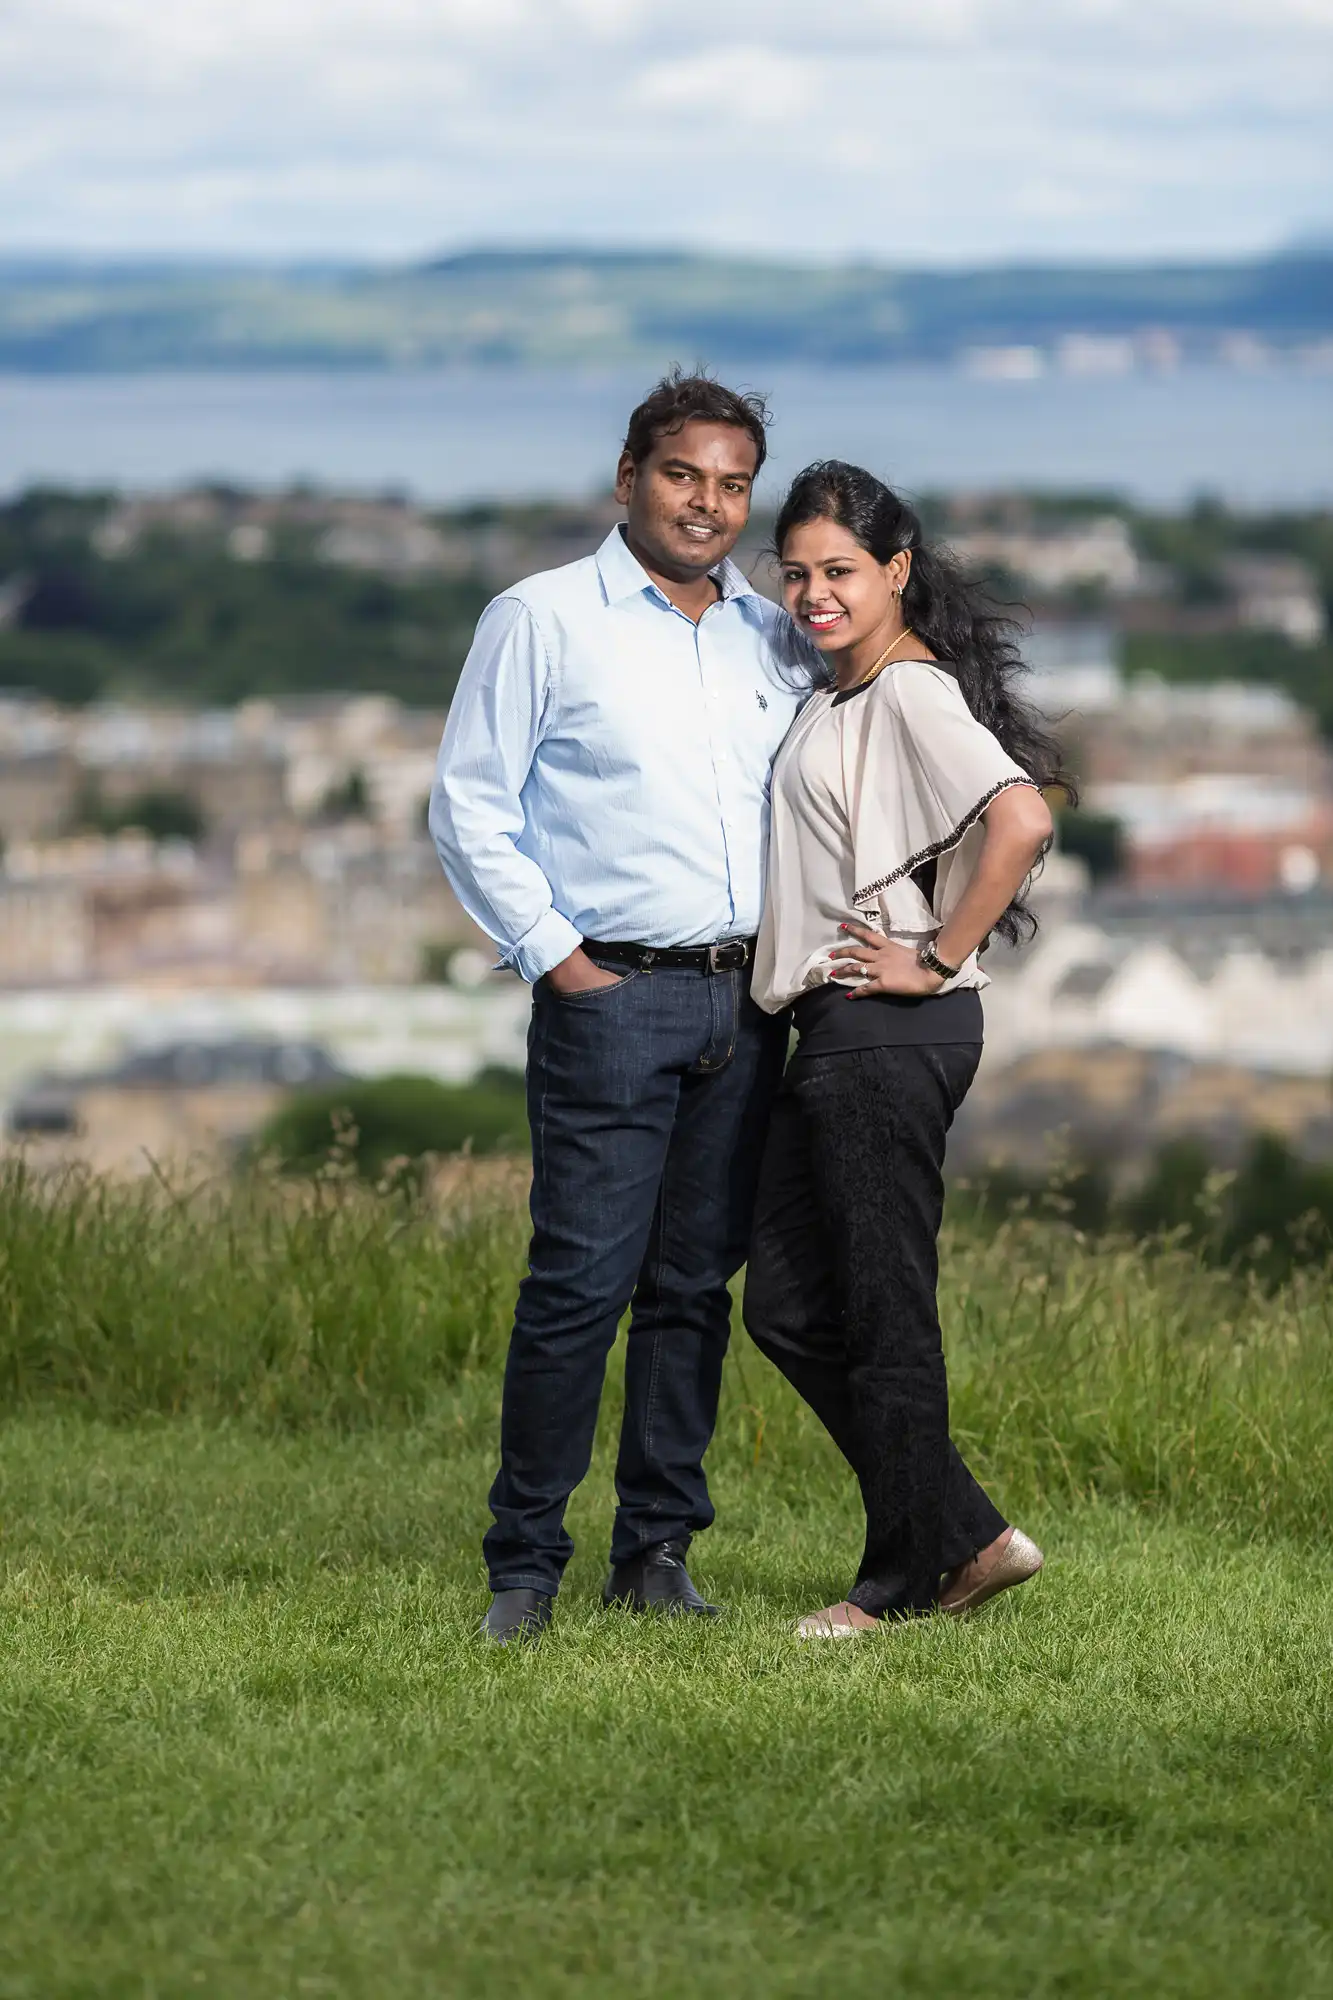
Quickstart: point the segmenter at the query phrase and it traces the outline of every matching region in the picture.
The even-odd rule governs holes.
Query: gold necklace
[[[908,638],[916,636],[911,627],[904,627],[902,632],[857,681],[851,684],[851,688],[860,688],[869,684],[885,667],[898,647]]]

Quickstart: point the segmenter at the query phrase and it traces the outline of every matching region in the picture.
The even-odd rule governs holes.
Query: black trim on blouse
[[[831,702],[831,707],[838,706],[867,691],[876,684],[880,677],[877,673],[873,679],[855,684],[850,688],[836,692]],[[918,664],[938,668],[953,678],[957,679],[956,669],[949,663],[937,660],[912,660],[908,659],[896,664]]]

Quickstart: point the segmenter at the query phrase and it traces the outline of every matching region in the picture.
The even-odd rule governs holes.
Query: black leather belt
[[[712,945],[668,948],[648,947],[637,943],[601,942],[584,938],[582,950],[596,960],[604,959],[633,969],[670,968],[717,972],[743,969],[752,962],[756,939],[752,938],[726,940]]]

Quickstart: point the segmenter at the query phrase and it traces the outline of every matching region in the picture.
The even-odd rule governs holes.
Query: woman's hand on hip
[[[849,921],[839,926],[857,943],[836,946],[829,955],[835,962],[835,978],[858,972],[864,982],[852,989],[849,997],[853,999],[878,994],[906,997],[928,997],[939,992],[945,982],[941,977],[920,964],[914,951],[891,941],[867,926]]]

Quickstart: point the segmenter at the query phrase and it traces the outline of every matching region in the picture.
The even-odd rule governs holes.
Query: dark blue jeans
[[[728,1282],[745,1260],[760,1157],[787,1043],[788,1020],[764,1015],[748,997],[748,973],[655,968],[628,973],[617,986],[564,997],[539,981],[529,1035],[528,1098],[533,1148],[530,1268],[520,1288],[504,1384],[500,1468],[489,1498],[495,1522],[483,1542],[492,1589],[528,1587],[554,1592],[574,1546],[563,1525],[568,1498],[589,1468],[606,1361],[625,1307],[632,1305],[611,1559],[616,1564],[663,1540],[686,1540],[714,1520],[701,1460],[713,1433],[730,1321]]]

